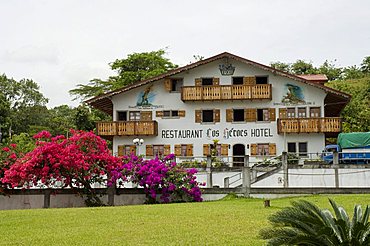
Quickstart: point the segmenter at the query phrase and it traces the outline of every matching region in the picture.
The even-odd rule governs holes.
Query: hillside
[[[325,84],[327,86],[341,91],[351,95],[352,97],[351,101],[342,112],[343,121],[343,132],[353,132],[370,131],[370,76],[367,77],[356,79],[341,80],[331,81]]]

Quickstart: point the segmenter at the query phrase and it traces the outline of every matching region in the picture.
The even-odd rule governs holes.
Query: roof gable
[[[171,70],[161,75],[137,82],[92,98],[86,101],[86,103],[107,113],[112,114],[113,110],[113,105],[110,98],[115,95],[140,87],[159,80],[176,75],[183,72],[187,71],[212,62],[218,60],[224,59],[226,58],[235,60],[261,69],[267,71],[271,72],[277,75],[285,77],[316,87],[325,91],[330,94],[334,94],[338,97],[342,98],[345,104],[349,101],[351,96],[318,83],[312,82],[307,78],[290,74],[274,68],[237,56],[227,52],[225,52],[206,59],[181,67]]]

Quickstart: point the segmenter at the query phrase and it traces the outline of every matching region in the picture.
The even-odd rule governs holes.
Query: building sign
[[[219,68],[221,75],[228,76],[233,75],[235,70],[235,68],[232,64],[227,61],[229,60],[226,60],[224,64],[220,64],[219,67]]]
[[[209,139],[216,139],[221,138],[225,139],[240,138],[247,138],[245,137],[254,138],[269,138],[273,137],[272,133],[270,128],[257,128],[245,129],[225,128],[221,130],[219,129],[210,128],[206,129],[200,129],[196,130],[192,129],[186,129],[182,130],[174,129],[165,129],[161,131],[161,138],[164,139],[200,139],[204,138]]]

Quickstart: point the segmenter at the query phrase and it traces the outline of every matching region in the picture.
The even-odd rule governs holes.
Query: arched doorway
[[[245,149],[245,145],[243,144],[237,144],[233,145],[233,166],[243,166],[244,164]]]

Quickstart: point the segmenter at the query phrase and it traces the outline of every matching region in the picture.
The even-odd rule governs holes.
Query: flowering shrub
[[[34,136],[36,140],[36,148],[32,151],[28,153],[22,158],[17,159],[9,169],[5,171],[2,182],[10,184],[13,187],[26,187],[42,185],[44,187],[54,187],[57,183],[62,183],[63,187],[80,188],[84,189],[84,193],[87,197],[86,201],[87,205],[102,205],[101,200],[97,197],[90,184],[97,183],[105,183],[109,170],[113,170],[119,162],[118,158],[111,155],[105,141],[91,132],[76,131],[72,130],[72,136],[67,139],[63,135],[52,137],[50,133],[46,131],[42,131]]]
[[[115,182],[120,179],[122,181],[130,181],[143,187],[147,196],[147,203],[156,203],[158,195],[162,202],[193,201],[202,201],[200,188],[195,176],[193,175],[198,171],[195,169],[191,169],[187,170],[179,166],[173,161],[174,155],[172,154],[162,159],[157,158],[149,160],[144,160],[141,158],[133,155],[124,157],[121,165],[111,172],[112,182]]]
[[[2,182],[2,178],[4,177],[4,172],[8,170],[16,161],[18,157],[19,156],[23,154],[17,151],[17,145],[15,144],[10,144],[9,146],[3,147],[0,151],[0,194],[6,195],[6,189],[8,185],[6,182]]]

